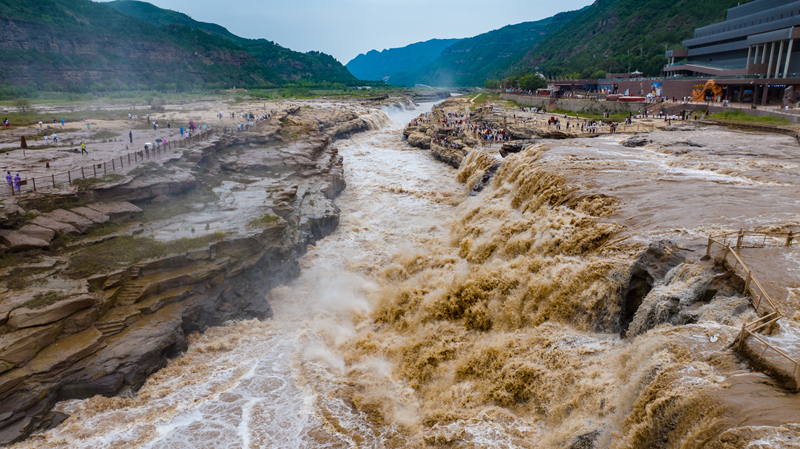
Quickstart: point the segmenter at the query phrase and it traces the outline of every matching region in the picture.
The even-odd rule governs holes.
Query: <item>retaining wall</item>
[[[617,102],[595,101],[575,99],[562,99],[557,100],[556,107],[565,111],[598,114],[605,112],[614,113],[637,113],[649,104],[648,103],[636,102]],[[536,107],[548,107],[550,98],[515,94],[501,94],[499,98],[514,101],[522,105]]]

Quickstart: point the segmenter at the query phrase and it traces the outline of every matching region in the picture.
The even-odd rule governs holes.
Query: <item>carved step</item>
[[[125,328],[125,323],[117,321],[115,322],[95,323],[95,328],[102,333],[104,338],[110,337],[119,333]]]

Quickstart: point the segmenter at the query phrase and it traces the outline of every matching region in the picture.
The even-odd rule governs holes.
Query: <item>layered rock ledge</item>
[[[7,285],[0,292],[0,445],[20,441],[32,432],[56,425],[66,417],[51,410],[57,401],[116,393],[138,389],[148,377],[187,347],[187,335],[234,319],[265,318],[272,315],[266,292],[300,274],[297,260],[309,245],[331,233],[339,223],[339,210],[332,201],[344,190],[343,161],[330,139],[371,128],[363,113],[342,111],[314,114],[312,110],[293,108],[276,113],[256,131],[226,134],[174,155],[163,166],[153,165],[119,181],[68,191],[58,198],[40,197],[2,205],[0,237],[7,255],[21,258],[19,263],[0,271]],[[118,261],[98,268],[79,267],[79,263],[127,241],[137,248],[180,249],[152,257],[127,260],[122,252]]]

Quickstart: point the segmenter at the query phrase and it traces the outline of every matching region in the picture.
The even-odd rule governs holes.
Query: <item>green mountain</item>
[[[216,24],[196,21],[187,15],[179,12],[163,9],[147,2],[132,0],[114,0],[104,4],[124,14],[150,24],[157,26],[162,26],[174,24],[183,25],[193,28],[198,28],[219,36],[234,39],[242,39],[228,31],[226,28]]]
[[[501,78],[511,72],[515,65],[533,48],[542,40],[576,16],[579,11],[561,13],[542,20],[511,25],[470,38],[462,40],[446,48],[436,60],[416,71],[397,75],[389,80],[390,84],[412,86],[416,83],[436,86],[483,86],[485,79]]]
[[[318,52],[298,53],[263,39],[255,40],[239,38],[218,25],[196,22],[183,14],[161,9],[143,2],[115,2],[114,7],[86,0],[0,0],[0,79],[3,84],[46,90],[66,90],[78,92],[140,89],[185,90],[190,88],[267,87],[327,83],[358,84],[357,80],[333,57]]]
[[[578,13],[569,23],[554,32],[522,58],[518,65],[519,70],[538,68],[549,75],[567,75],[587,77],[597,71],[616,72],[641,71],[647,76],[660,76],[666,60],[664,53],[666,48],[674,49],[681,48],[680,42],[693,36],[693,29],[724,20],[728,8],[744,2],[740,0],[707,0],[700,2],[693,0],[597,0],[594,4]]]
[[[386,49],[380,52],[372,50],[365,54],[361,54],[346,64],[347,69],[357,78],[365,80],[387,80],[397,73],[415,71],[432,62],[441,55],[444,49],[460,41],[460,39],[434,39],[423,42],[419,42],[400,48]]]

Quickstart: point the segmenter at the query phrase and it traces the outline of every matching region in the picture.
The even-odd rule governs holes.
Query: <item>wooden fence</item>
[[[258,118],[251,124],[244,124],[241,128],[238,126],[213,128],[207,131],[194,134],[177,140],[157,142],[150,148],[126,154],[108,161],[46,176],[22,179],[18,188],[13,181],[10,187],[7,183],[5,188],[0,188],[0,197],[6,197],[40,191],[45,189],[54,188],[60,185],[69,185],[79,179],[95,178],[111,173],[122,171],[124,167],[129,167],[160,156],[171,150],[188,147],[199,141],[206,140],[216,134],[234,133],[246,131],[254,131],[260,129],[269,119]]]
[[[780,319],[784,317],[777,307],[774,301],[758,279],[753,275],[751,269],[746,265],[737,251],[743,248],[758,248],[796,245],[795,235],[791,231],[786,233],[777,232],[741,231],[708,237],[707,256],[712,257],[719,257],[725,267],[733,273],[738,275],[745,279],[744,293],[750,296],[757,314],[762,315],[758,319],[742,325],[742,329],[733,343],[738,351],[743,352],[746,338],[753,337],[765,347],[755,361],[761,361],[769,349],[788,362],[787,372],[791,373],[795,388],[799,387],[800,362],[773,345],[757,333],[763,331],[771,331]]]
[[[14,182],[10,187],[7,183],[4,189],[0,189],[0,197],[6,197],[40,191],[45,189],[54,188],[60,185],[69,185],[79,179],[96,178],[101,177],[107,174],[120,172],[126,167],[130,167],[158,157],[174,149],[186,148],[200,141],[209,139],[213,134],[213,129],[176,140],[157,142],[148,148],[121,156],[104,162],[62,172],[40,177],[27,178],[20,181],[18,187]]]

